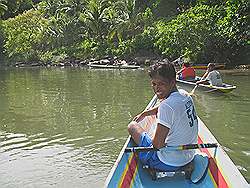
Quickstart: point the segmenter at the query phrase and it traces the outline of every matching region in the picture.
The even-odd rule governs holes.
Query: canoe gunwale
[[[236,86],[225,83],[223,83],[223,86],[214,86],[206,84],[199,84],[198,87],[199,88],[207,90],[207,92],[215,92],[213,91],[217,92],[226,93],[230,92],[235,89],[236,89]],[[190,86],[196,86],[196,81],[195,83],[193,79],[193,81],[176,79],[177,83],[184,84]],[[198,80],[197,81],[201,79],[200,77],[196,76],[196,79],[194,80]]]
[[[105,187],[108,187],[109,182],[110,182],[113,175],[122,157],[125,152],[126,147],[127,147],[132,140],[132,137],[129,135],[124,145],[119,154],[117,159],[114,164],[105,182]],[[155,94],[154,96],[149,103],[145,109],[149,109],[150,107],[154,106],[157,101],[157,97]]]

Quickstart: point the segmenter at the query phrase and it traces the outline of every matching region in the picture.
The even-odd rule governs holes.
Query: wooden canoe
[[[236,87],[236,86],[224,83],[223,84],[222,86],[213,86],[209,84],[199,84],[198,87],[200,89],[205,90],[205,92],[215,92],[224,93],[228,93],[237,88]],[[185,80],[175,79],[177,80],[177,84],[180,85],[185,85],[193,87],[195,87],[196,83],[195,85],[196,81],[197,81],[201,79],[200,77],[196,76],[196,79],[194,80]]]
[[[140,68],[140,66],[134,65],[108,65],[94,64],[90,64],[88,65],[90,68],[101,69],[136,69]]]
[[[119,156],[106,180],[105,187],[112,188],[118,188],[116,187],[127,188],[129,187],[134,188],[149,188],[158,187],[181,188],[185,187],[194,188],[230,188],[228,187],[242,188],[249,187],[247,182],[234,164],[225,152],[220,146],[216,148],[209,148],[197,149],[199,150],[207,155],[209,159],[209,164],[208,169],[203,178],[199,183],[195,184],[189,180],[182,176],[165,177],[157,180],[152,180],[152,178],[149,174],[148,171],[142,168],[142,165],[138,159],[136,153],[125,153],[125,148],[134,146],[133,140],[129,137],[121,151]],[[218,143],[218,142],[202,121],[198,117],[199,123],[199,133],[198,142],[201,143]],[[142,126],[155,126],[156,120],[156,116],[152,116],[145,118],[142,122]],[[156,103],[157,99],[158,98],[154,97],[146,108],[152,108]]]

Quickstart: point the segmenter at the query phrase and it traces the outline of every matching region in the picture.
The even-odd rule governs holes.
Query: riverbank
[[[100,65],[121,66],[134,66],[147,67],[157,62],[166,61],[166,59],[162,57],[158,56],[136,56],[138,57],[128,58],[123,58],[125,59],[114,57],[106,57],[99,59],[92,58],[90,59],[83,59],[85,60],[70,58],[62,59],[58,58],[58,59],[47,62],[43,62],[39,61],[35,62],[21,62],[9,63],[1,64],[8,67],[21,67],[19,68],[28,67],[83,67],[91,65]],[[234,69],[250,69],[250,64],[240,65],[230,65],[230,66],[226,64],[217,64],[217,69],[228,69],[226,70]],[[194,69],[206,69],[206,64],[193,64]],[[181,67],[178,63],[178,58],[176,59],[172,60],[170,58],[170,61],[175,63],[177,70]]]
[[[156,62],[158,62],[163,60],[165,60],[161,58],[137,57],[133,59],[119,59],[116,57],[105,57],[107,58],[97,59],[93,59],[95,58],[82,60],[78,59],[67,59],[61,60],[57,62],[50,61],[48,62],[39,62],[41,61],[35,62],[18,62],[7,64],[6,65],[6,66],[15,67],[52,67],[50,66],[57,67],[81,67],[86,66],[91,64],[104,65],[129,65],[144,66],[148,66]]]

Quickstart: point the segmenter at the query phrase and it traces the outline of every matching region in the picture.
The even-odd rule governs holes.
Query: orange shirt
[[[184,79],[184,80],[188,78],[191,79],[189,78],[193,78],[194,80],[195,76],[195,70],[191,67],[184,67],[184,70],[182,72],[182,79]]]

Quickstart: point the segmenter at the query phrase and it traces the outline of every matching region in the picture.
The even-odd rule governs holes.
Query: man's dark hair
[[[215,64],[214,63],[210,63],[209,62],[208,67],[210,67],[214,69],[215,68]]]
[[[151,79],[156,78],[154,77],[160,76],[165,79],[168,80],[175,80],[176,78],[176,73],[175,69],[174,64],[168,61],[169,62],[158,62],[154,64],[151,66],[150,67],[150,68],[148,72]]]

